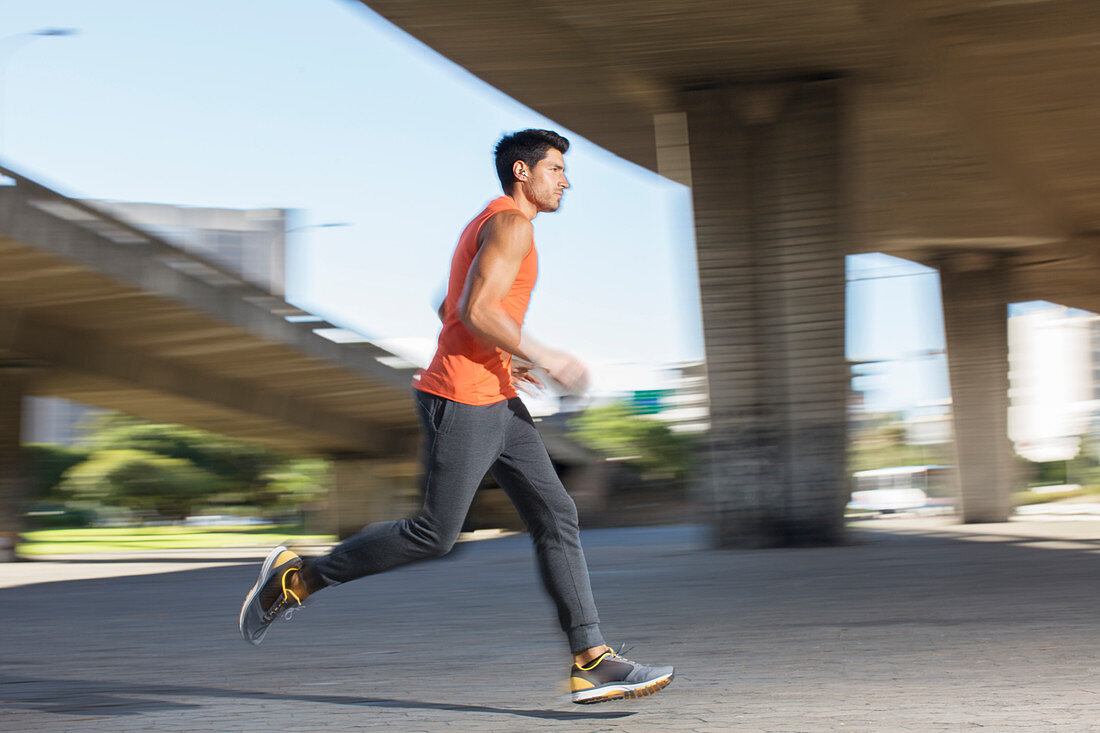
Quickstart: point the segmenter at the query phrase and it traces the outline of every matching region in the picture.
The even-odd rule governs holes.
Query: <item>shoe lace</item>
[[[298,573],[298,568],[289,568],[283,574],[281,579],[282,593],[265,613],[264,618],[269,621],[276,618],[283,612],[285,620],[289,621],[297,610],[302,606],[303,602],[299,595],[290,588],[288,583],[288,579],[292,573]],[[298,605],[291,606],[291,599]]]
[[[624,644],[620,645],[618,652],[609,647],[594,660],[587,665],[581,667],[581,669],[592,669],[605,659],[609,657],[613,657],[631,664],[636,664],[631,660],[627,659],[623,654],[634,647],[628,647]]]
[[[625,657],[625,653],[634,647],[633,646],[627,647],[625,643],[620,645],[618,650],[616,651],[609,648],[608,654],[612,656],[616,657],[625,661],[632,661]]]

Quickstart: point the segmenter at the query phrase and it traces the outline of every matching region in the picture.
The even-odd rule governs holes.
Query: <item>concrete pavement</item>
[[[820,731],[1097,730],[1100,719],[1100,520],[956,526],[943,519],[881,519],[858,524],[847,547],[753,551],[708,551],[698,528],[678,527],[586,531],[584,540],[607,637],[634,646],[629,655],[644,662],[676,664],[678,677],[663,693],[642,700],[585,707],[569,704],[562,687],[568,656],[549,603],[540,592],[526,536],[463,544],[453,556],[325,591],[290,623],[279,622],[259,649],[246,646],[235,629],[240,599],[254,579],[255,565],[237,556],[177,558],[159,573],[67,580],[52,562],[48,582],[0,588],[0,729],[16,731],[232,731],[310,730],[470,731]],[[38,567],[38,562],[0,567],[0,577]]]

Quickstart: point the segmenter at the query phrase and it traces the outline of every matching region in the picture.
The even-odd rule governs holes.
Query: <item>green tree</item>
[[[40,500],[56,500],[61,498],[58,488],[68,470],[87,459],[89,453],[88,449],[48,444],[29,444],[22,447],[23,463],[26,473],[30,498]]]
[[[267,474],[288,461],[284,455],[266,449],[208,432],[173,424],[145,423],[117,413],[106,415],[94,424],[89,443],[96,450],[116,450],[135,449],[157,454],[165,457],[185,460],[204,471],[219,477],[223,482],[222,491],[248,493],[264,490],[268,482]]]
[[[954,463],[951,445],[947,443],[927,445],[914,445],[906,442],[906,433],[899,414],[882,414],[867,420],[865,427],[850,436],[849,449],[849,470],[853,472],[898,466],[921,465],[950,465]]]
[[[153,482],[151,465],[166,473],[173,467],[182,472],[174,492],[179,499],[192,496],[189,512],[202,507],[217,507],[219,511],[247,508],[250,513],[258,508],[267,513],[291,514],[318,497],[325,489],[328,464],[322,459],[293,456],[204,431],[173,424],[147,423],[119,413],[108,413],[90,424],[85,448],[94,459],[111,452],[117,460],[119,451],[135,451],[165,459],[171,462],[143,462],[150,487],[162,486],[167,477],[162,476]],[[111,490],[116,496],[125,497],[123,505],[148,510],[149,498],[137,499],[140,492]],[[100,494],[107,495],[100,481],[95,491],[84,490],[85,498]],[[201,490],[195,484],[195,477],[201,477]],[[175,516],[180,512],[167,506]]]
[[[71,468],[66,474],[60,488],[73,499],[145,512],[152,512],[168,518],[182,518],[192,513],[194,507],[220,490],[223,484],[219,478],[184,459],[166,457],[147,451],[131,449],[110,449],[96,452],[87,460]]]
[[[571,436],[582,444],[610,458],[614,458],[641,470],[646,478],[672,481],[682,485],[687,478],[690,470],[693,447],[691,440],[686,436],[671,432],[664,423],[637,415],[628,405],[619,402],[590,409],[569,422]]]
[[[328,477],[329,465],[327,461],[319,458],[292,458],[268,471],[264,476],[268,483],[264,491],[266,506],[283,511],[296,509],[304,504],[317,500],[325,493]]]

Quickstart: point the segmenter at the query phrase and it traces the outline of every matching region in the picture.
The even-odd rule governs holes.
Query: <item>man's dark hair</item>
[[[521,160],[531,168],[544,158],[550,149],[555,149],[564,154],[568,151],[570,141],[555,132],[541,129],[528,129],[503,137],[498,143],[495,149],[495,161],[498,177],[505,193],[510,195],[512,186],[516,181],[513,168],[515,162]]]

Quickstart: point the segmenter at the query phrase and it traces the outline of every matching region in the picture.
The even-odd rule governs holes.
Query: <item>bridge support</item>
[[[957,465],[962,492],[963,522],[1001,522],[1007,520],[1011,512],[1010,494],[1015,482],[1013,451],[1007,432],[1008,392],[1008,357],[1007,318],[1010,266],[1006,258],[987,254],[959,254],[946,257],[939,262],[949,371],[951,385]]]
[[[843,513],[847,498],[846,459],[846,405],[844,228],[847,216],[842,169],[842,82],[837,79],[691,91],[685,95],[688,144],[711,404],[711,476],[716,542],[721,547],[761,547],[839,543],[843,538]],[[657,144],[669,160],[681,160],[675,140],[661,140]]]
[[[0,562],[13,561],[16,540],[19,532],[23,529],[22,520],[25,498],[25,485],[20,463],[22,410],[27,374],[27,369],[21,366],[8,366],[0,363]]]
[[[376,521],[396,519],[408,514],[418,506],[420,497],[416,490],[417,467],[414,461],[371,459],[355,454],[339,454],[332,457],[330,508],[332,529],[342,540],[356,533],[366,525]]]

